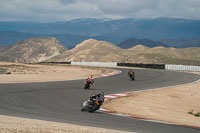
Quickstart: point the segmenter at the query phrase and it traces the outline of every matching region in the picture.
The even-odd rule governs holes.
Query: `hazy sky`
[[[153,18],[158,17],[183,18],[196,19],[200,19],[200,0],[0,0],[0,21],[10,20],[25,21],[62,21],[74,19],[79,18],[121,18]]]

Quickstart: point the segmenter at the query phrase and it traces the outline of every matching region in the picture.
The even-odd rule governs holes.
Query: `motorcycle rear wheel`
[[[84,87],[84,89],[90,89],[90,86],[87,82]]]

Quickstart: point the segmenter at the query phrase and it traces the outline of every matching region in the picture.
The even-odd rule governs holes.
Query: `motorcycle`
[[[93,83],[93,81],[88,80],[85,82],[84,89],[90,89],[90,88]]]
[[[100,106],[103,104],[104,100],[105,99],[90,99],[88,100],[84,102],[83,102],[81,111],[87,111],[91,113],[95,111],[100,109]]]
[[[135,80],[135,76],[134,72],[129,72],[128,75],[131,80]]]

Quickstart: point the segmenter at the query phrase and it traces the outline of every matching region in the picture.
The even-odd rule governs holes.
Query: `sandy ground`
[[[39,120],[29,119],[13,117],[5,116],[1,116],[0,114],[0,133],[129,133],[123,131],[106,129],[93,127],[83,126],[62,123],[45,121]]]
[[[50,65],[26,64],[14,63],[0,62],[0,69],[7,69],[7,72],[11,72],[11,74],[0,74],[0,83],[19,83],[38,82],[44,82],[57,81],[72,80],[81,79],[85,79],[91,75],[94,75],[94,77],[100,76],[103,73],[108,73],[113,71],[110,69],[106,69],[91,67],[86,67],[66,65]]]
[[[127,97],[122,97],[115,99],[109,100],[102,106],[106,109],[111,110],[111,111],[130,115],[135,117],[146,118],[152,120],[156,120],[165,122],[174,123],[180,125],[186,125],[200,127],[200,118],[188,113],[188,112],[192,112],[194,114],[199,114],[200,116],[200,81],[195,83],[173,87],[156,90],[153,90],[141,92],[136,92],[131,95]]]

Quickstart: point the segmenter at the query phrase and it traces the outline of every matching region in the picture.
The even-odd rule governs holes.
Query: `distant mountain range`
[[[44,23],[38,22],[34,22],[12,21],[14,22],[6,21],[0,21],[0,45],[10,45],[18,41],[25,40],[31,37],[54,37],[61,43],[66,47],[71,48],[75,47],[79,43],[87,39],[92,38],[98,40],[102,40],[110,42],[116,45],[120,44],[126,40],[129,40],[135,38],[139,40],[144,40],[144,38],[148,39],[149,43],[154,41],[156,45],[153,44],[148,44],[146,45],[157,46],[158,43],[165,45],[179,48],[196,46],[200,46],[200,20],[196,20],[175,18],[166,18],[144,19],[130,19],[132,18],[114,20],[110,19],[90,19],[86,18],[84,19],[77,19],[69,21],[61,22],[50,22]]]
[[[176,48],[168,47],[168,48],[161,46],[150,48],[143,45],[137,45],[128,49],[123,49],[109,42],[105,41],[100,41],[93,39],[89,39],[82,42],[75,47],[69,50],[67,49],[54,38],[50,37],[51,38],[32,38],[15,44],[11,46],[4,47],[0,47],[0,61],[18,62],[33,63],[48,61],[59,62],[78,61],[95,62],[126,62],[141,63],[148,64],[146,63],[163,64],[172,64],[195,65],[200,65],[200,57],[199,55],[200,51],[200,47],[186,48]]]
[[[173,47],[180,48],[195,47],[200,47],[200,38],[195,38],[197,39],[181,39],[177,40],[171,39],[165,39],[159,41],[165,44],[168,44]]]
[[[84,40],[91,38],[86,36],[71,35],[66,33],[67,34],[40,34],[26,33],[14,31],[0,31],[0,47],[1,45],[4,46],[11,45],[23,40],[26,40],[30,38],[34,38],[39,37],[37,38],[44,37],[54,37],[62,44],[66,47],[70,49],[74,47],[76,44],[80,43]]]
[[[158,46],[170,47],[169,46],[161,42],[149,40],[150,39],[141,39],[131,38],[133,39],[129,39],[122,42],[118,44],[118,46],[125,49],[133,47],[140,44],[143,45],[147,46],[148,47],[152,47],[150,48]]]
[[[200,65],[200,59],[199,55],[200,51],[200,48],[194,47],[196,48],[171,48],[173,47],[166,48],[162,46],[150,48],[143,45],[137,45],[131,48],[127,49],[123,49],[109,42],[105,41],[99,41],[92,39],[88,39],[90,40],[86,40],[79,44],[74,48],[70,50],[68,50],[59,55],[49,59],[49,60],[46,61],[79,61],[84,62],[82,61],[97,62],[125,62],[142,63],[146,64],[150,63],[157,64],[174,64],[195,65]]]

